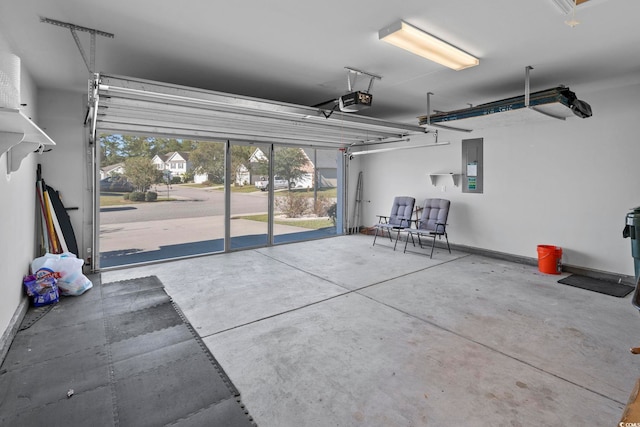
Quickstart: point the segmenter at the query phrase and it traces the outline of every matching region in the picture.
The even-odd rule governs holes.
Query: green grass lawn
[[[113,206],[126,205],[140,203],[154,203],[164,201],[170,201],[177,200],[173,198],[159,197],[155,202],[150,202],[142,201],[138,202],[129,200],[125,200],[123,196],[126,193],[101,193],[100,198],[100,207],[106,207]]]
[[[230,190],[234,193],[250,193],[260,191],[254,185],[238,186],[232,185]],[[224,191],[224,184],[203,184],[187,183],[178,185],[187,187],[196,188],[208,188],[212,187],[219,191]],[[320,195],[333,198],[337,197],[337,188],[329,187],[331,188],[324,188],[318,189],[318,195]],[[294,193],[306,193],[313,196],[313,189],[295,189],[290,191]],[[284,191],[279,191],[276,193],[281,193]]]
[[[333,222],[327,218],[309,218],[299,219],[275,218],[274,223],[283,225],[287,225],[310,229],[319,229],[333,226]],[[268,215],[264,214],[257,215],[239,216],[231,219],[243,219],[264,222],[268,222]]]
[[[128,200],[124,200],[123,196],[125,193],[110,192],[108,193],[101,193],[100,198],[100,206],[103,207],[123,205],[135,203],[148,203],[146,202],[133,202]],[[337,188],[323,188],[318,190],[318,195],[330,198],[334,198],[337,197]],[[261,191],[252,186],[237,187],[232,185],[231,191],[235,193],[249,193],[259,191]],[[313,197],[313,190],[299,189],[297,190],[290,190],[292,193],[305,194],[309,197]],[[172,198],[161,197],[163,191],[158,191],[158,202],[163,201],[176,200]],[[208,188],[200,184],[180,184],[185,186],[197,188]],[[286,193],[286,191],[278,191],[276,194]],[[222,186],[218,191],[225,191]]]
[[[180,186],[196,188],[206,188],[212,186],[210,185],[201,184],[191,183],[183,183],[185,184],[180,184]]]
[[[224,191],[224,184],[203,184],[187,183],[185,184],[180,184],[180,186],[195,188],[212,188],[219,191]],[[231,191],[235,193],[246,193],[258,191],[254,186],[242,186],[244,187],[236,186],[231,186]]]
[[[234,193],[249,193],[253,192],[260,191],[253,186],[248,185],[243,187],[235,186],[231,186],[231,191]],[[337,188],[322,188],[318,190],[318,195],[329,197],[337,198]],[[308,194],[310,198],[313,194],[313,189],[295,189],[289,191],[300,194]],[[278,190],[275,194],[281,194],[287,190]],[[220,191],[224,191],[224,187],[215,188]]]
[[[242,187],[238,186],[231,186],[231,192],[234,193],[249,193],[259,191],[261,191],[254,187],[256,186],[251,186],[247,185]],[[219,190],[224,191],[224,187]]]

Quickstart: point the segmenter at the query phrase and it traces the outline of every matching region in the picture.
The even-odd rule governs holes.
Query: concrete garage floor
[[[343,426],[616,426],[640,371],[640,357],[631,355],[628,348],[640,344],[640,318],[629,297],[617,298],[556,283],[562,276],[541,274],[536,267],[443,249],[436,250],[433,258],[380,245],[371,246],[372,236],[354,235],[103,272],[102,283],[156,274],[241,393],[243,402],[260,427]]]

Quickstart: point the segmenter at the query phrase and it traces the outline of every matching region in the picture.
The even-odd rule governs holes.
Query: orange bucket
[[[561,261],[562,255],[562,248],[551,245],[537,245],[538,259],[538,263],[539,271],[548,274],[560,274],[562,269]]]

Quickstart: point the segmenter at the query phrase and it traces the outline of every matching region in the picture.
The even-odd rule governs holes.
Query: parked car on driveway
[[[294,180],[291,185],[290,189],[309,189],[313,188],[313,175],[309,173],[307,173]]]
[[[289,185],[287,180],[277,176],[274,179],[274,187],[277,191],[277,189],[287,189]],[[269,181],[267,177],[261,177],[261,179],[255,182],[255,187],[263,191],[267,191],[269,188]]]
[[[274,177],[274,187],[276,190],[281,189],[308,189],[313,188],[313,176],[310,174],[305,174],[295,179],[289,183],[289,181],[278,176]],[[269,181],[267,177],[260,177],[260,179],[255,182],[255,187],[263,191],[268,190],[269,186]]]
[[[100,180],[100,192],[131,192],[135,190],[135,186],[123,177],[108,177]]]

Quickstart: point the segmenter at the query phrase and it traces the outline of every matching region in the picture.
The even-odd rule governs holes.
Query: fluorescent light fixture
[[[478,65],[479,59],[405,22],[401,20],[379,31],[379,39],[411,52],[415,54],[455,70],[460,70]]]

